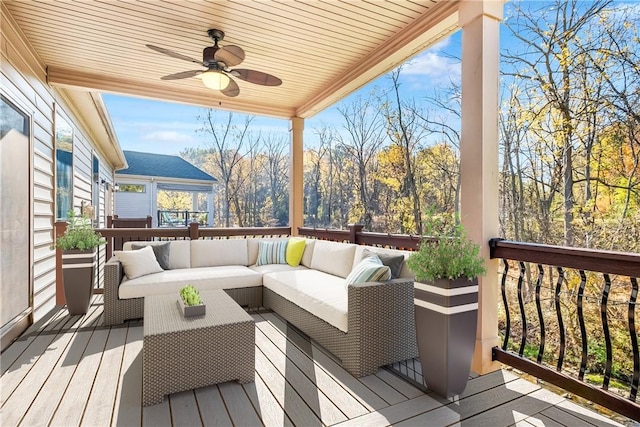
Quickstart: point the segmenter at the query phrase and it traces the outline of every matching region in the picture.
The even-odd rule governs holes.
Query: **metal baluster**
[[[635,402],[638,390],[640,375],[640,354],[639,352],[637,334],[635,328],[635,314],[634,314],[638,292],[638,283],[636,278],[631,278],[632,290],[629,303],[628,312],[628,319],[630,336],[632,345],[634,365],[633,378],[631,383],[631,387],[629,399]]]
[[[540,299],[540,294],[542,282],[544,274],[544,270],[542,265],[538,263],[538,276],[536,284],[535,297],[539,323],[540,327],[540,342],[539,351],[537,357],[537,362],[541,364],[542,360],[545,346],[545,328],[542,310]]]
[[[605,283],[602,295],[602,298],[600,306],[601,316],[606,347],[606,363],[602,389],[607,390],[611,378],[612,362],[612,352],[611,339],[608,325],[607,310],[607,305],[611,284],[610,276],[605,273],[603,275]]]
[[[581,335],[582,349],[582,356],[579,374],[578,378],[582,381],[586,370],[587,360],[587,339],[586,328],[584,320],[583,309],[583,303],[584,291],[586,284],[586,275],[583,270],[579,270],[581,280],[578,292],[577,305],[578,317]]]
[[[527,332],[527,326],[525,310],[522,290],[526,268],[524,262],[520,261],[519,263],[520,267],[520,272],[518,282],[518,300],[522,322],[522,335],[519,353],[520,356],[523,356],[526,342]]]
[[[506,319],[506,323],[505,336],[503,342],[502,349],[507,351],[507,345],[509,340],[510,332],[510,315],[506,292],[506,284],[507,274],[509,269],[509,265],[507,260],[503,258],[504,269],[501,282],[501,288],[503,303],[505,309]]]
[[[558,273],[558,279],[555,290],[555,306],[557,315],[559,332],[560,332],[560,344],[557,367],[557,371],[560,372],[562,368],[565,353],[566,343],[565,331],[563,321],[561,310],[560,297],[561,291],[561,287],[564,280],[564,272],[562,267],[557,267]]]

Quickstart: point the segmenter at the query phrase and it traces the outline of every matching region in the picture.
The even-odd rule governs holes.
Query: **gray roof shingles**
[[[162,177],[171,178],[192,179],[216,182],[217,179],[178,156],[157,154],[123,150],[128,165],[127,169],[117,171],[117,174],[121,174]]]

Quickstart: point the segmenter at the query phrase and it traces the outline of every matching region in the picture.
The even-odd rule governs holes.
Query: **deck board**
[[[250,400],[243,388],[240,384],[233,382],[226,382],[218,386],[228,412],[234,425],[239,426],[258,426],[262,425],[261,421]],[[175,423],[174,423],[174,425],[180,425]]]
[[[179,392],[170,395],[171,418],[174,426],[198,426],[203,425],[199,414],[198,405],[194,393],[191,389],[187,391]]]
[[[474,374],[463,394],[455,402],[423,391],[386,369],[379,370],[377,374],[357,379],[348,374],[331,354],[273,313],[264,311],[250,311],[256,323],[256,382],[243,385],[231,382],[169,395],[158,405],[141,407],[143,322],[136,321],[113,327],[102,327],[102,305],[100,296],[94,300],[88,315],[71,317],[61,308],[52,311],[47,319],[32,327],[2,354],[0,425],[63,425],[188,426],[192,425],[239,426],[317,426],[330,425],[353,426],[417,425],[446,426],[454,424],[507,426],[622,425],[608,417],[594,412],[505,370],[479,376]],[[418,362],[408,361],[404,366],[409,370],[419,371]]]
[[[256,322],[257,330],[257,334],[263,334],[285,355],[287,360],[293,363],[299,370],[305,374],[317,389],[323,390],[328,399],[348,418],[353,418],[369,412],[364,406],[323,370],[296,345],[293,345],[271,325],[267,321]],[[311,345],[307,341],[309,349]]]
[[[219,390],[220,389],[216,386],[195,389],[195,394],[199,409],[201,418],[204,425],[231,427],[233,425],[226,409]]]
[[[117,393],[116,392],[114,411],[112,419],[113,424],[121,426],[140,425],[142,414],[141,404],[142,388],[142,350],[143,328],[141,323],[137,324],[131,323],[128,328],[123,360],[119,378]]]
[[[93,388],[88,401],[86,409],[81,422],[82,426],[95,426],[112,419],[118,383],[126,341],[127,328],[123,327],[111,328],[102,357],[98,373],[96,376]]]
[[[334,381],[345,389],[369,411],[372,411],[389,406],[388,403],[381,398],[367,387],[360,381],[352,376],[341,366],[314,343],[312,341],[307,355],[313,359]],[[310,341],[302,336],[293,328],[287,328],[286,323],[281,319],[272,313],[261,314],[271,325],[276,330],[285,335],[298,347],[301,342],[306,344]]]

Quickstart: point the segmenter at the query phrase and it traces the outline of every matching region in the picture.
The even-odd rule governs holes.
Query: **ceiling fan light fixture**
[[[201,76],[203,82],[205,86],[211,89],[216,90],[223,90],[229,85],[230,79],[226,74],[221,71],[217,70],[206,70]]]

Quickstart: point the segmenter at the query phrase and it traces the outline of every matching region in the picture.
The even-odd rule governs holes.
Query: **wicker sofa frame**
[[[417,357],[418,352],[415,329],[413,280],[404,278],[383,282],[375,282],[352,285],[348,286],[348,332],[344,332],[274,292],[262,286],[225,290],[241,306],[262,307],[272,310],[301,331],[317,342],[340,360],[344,368],[355,377],[361,377],[375,373],[379,367],[399,361]],[[105,263],[104,317],[105,325],[122,324],[125,320],[142,318],[144,313],[144,298],[120,299],[118,295],[118,289],[123,277],[123,270],[120,263],[115,257]]]
[[[124,272],[121,263],[113,256],[105,265],[104,294],[104,324],[108,326],[121,324],[126,320],[138,319],[143,318],[144,312],[144,298],[140,298],[120,299],[118,290],[124,276]],[[262,285],[256,287],[238,288],[225,290],[240,306],[247,307],[262,307],[263,291]]]
[[[376,373],[379,367],[399,361],[418,357],[415,329],[413,281],[405,279],[395,279],[387,282],[377,282],[349,285],[348,290],[348,332],[345,333],[267,288],[263,288],[263,299],[265,308],[271,309],[301,331],[317,342],[339,359],[345,369],[355,377],[360,377]]]

